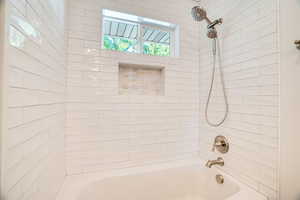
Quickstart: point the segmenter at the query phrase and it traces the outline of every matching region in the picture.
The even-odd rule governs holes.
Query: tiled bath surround
[[[260,1],[228,0],[203,1],[211,17],[224,17],[225,24],[217,27],[220,33],[226,84],[230,106],[229,118],[221,128],[209,128],[204,120],[204,104],[206,100],[212,63],[209,42],[205,36],[206,27],[193,21],[190,15],[190,9],[195,4],[190,1],[156,0],[152,1],[130,0],[70,0],[68,19],[69,24],[67,37],[69,42],[67,70],[64,64],[64,0],[7,0],[8,13],[6,26],[10,36],[7,45],[7,71],[9,75],[8,92],[8,129],[3,137],[3,183],[5,199],[44,200],[53,200],[65,176],[64,159],[64,136],[66,137],[65,150],[68,174],[76,174],[116,168],[121,168],[191,158],[198,155],[199,147],[201,159],[215,159],[218,155],[209,153],[214,137],[220,134],[227,136],[231,144],[229,153],[225,156],[225,171],[272,199],[277,199],[278,185],[278,90],[277,1],[267,0]],[[171,22],[180,26],[180,57],[156,57],[101,50],[102,20],[100,11],[104,8]],[[165,84],[164,95],[119,94],[119,63],[129,63],[164,67]],[[218,79],[209,115],[213,119],[222,114],[223,106]],[[65,122],[65,95],[67,94],[67,119]],[[201,37],[200,46],[197,39]],[[201,50],[199,61],[199,47]]]
[[[97,171],[99,170],[133,166],[179,159],[186,159],[197,155],[198,145],[199,104],[198,55],[198,27],[191,19],[190,10],[193,4],[191,1],[180,1],[175,3],[171,0],[159,1],[161,0],[149,1],[132,0],[128,1],[116,0],[70,0],[69,26],[68,35],[69,39],[68,62],[68,88],[66,148],[67,169],[68,174],[72,174]],[[169,22],[180,26],[180,57],[156,57],[143,55],[101,50],[102,20],[102,9],[108,9]],[[119,63],[160,66],[164,67],[165,79],[165,90],[163,96],[151,95],[137,95],[133,94],[119,95]]]
[[[8,130],[4,131],[3,140],[1,145],[3,145],[3,191],[1,199],[16,200],[53,200],[63,182],[65,174],[64,155],[65,98],[66,79],[64,29],[64,12],[65,7],[63,0],[32,0],[28,1],[22,0],[9,0],[5,1],[6,11],[6,20],[5,25],[7,30],[6,49],[6,64],[4,70],[8,78],[8,81],[5,96],[8,96],[8,104],[5,108],[8,114],[7,121]]]
[[[271,199],[278,199],[277,195],[278,191],[278,153],[279,149],[278,142],[279,74],[279,53],[278,46],[277,17],[278,13],[277,6],[277,1],[271,0],[256,1],[216,0],[203,2],[208,11],[209,15],[213,18],[224,17],[224,24],[218,27],[221,40],[224,74],[229,103],[229,116],[224,125],[218,128],[213,128],[208,126],[205,121],[204,114],[204,110],[212,67],[212,57],[208,40],[205,36],[205,26],[200,36],[201,40],[200,69],[200,116],[200,153],[202,158],[207,159],[217,158],[217,154],[209,153],[208,149],[211,149],[213,139],[217,134],[225,135],[230,140],[230,150],[228,154],[224,155],[225,163],[224,170],[238,179],[244,182],[256,190],[266,195]],[[209,115],[212,120],[219,120],[223,113],[224,107],[219,76],[219,72],[216,76],[217,80]]]

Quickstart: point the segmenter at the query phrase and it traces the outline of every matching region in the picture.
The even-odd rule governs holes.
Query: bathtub
[[[67,177],[65,184],[57,199],[58,200],[267,200],[267,198],[261,195],[227,175],[215,169],[208,169],[197,163],[198,164],[180,165],[170,165],[134,168],[117,170],[111,172],[83,174],[74,176]],[[217,184],[215,177],[218,173],[224,175],[224,184]]]

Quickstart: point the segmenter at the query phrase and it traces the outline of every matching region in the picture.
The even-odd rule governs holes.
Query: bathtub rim
[[[90,184],[108,178],[119,176],[134,175],[170,169],[199,165],[199,168],[204,168],[205,161],[198,159],[194,159],[190,160],[187,160],[162,163],[144,166],[128,167],[129,168],[114,169],[107,171],[101,171],[85,173],[78,174],[67,176],[61,190],[57,196],[56,200],[77,200],[77,199],[84,188]],[[226,200],[267,200],[267,197],[259,193],[245,184],[237,180],[230,175],[223,171],[217,168],[215,168],[218,172],[231,180],[235,184],[239,185],[239,192],[238,192],[230,197],[226,198]]]

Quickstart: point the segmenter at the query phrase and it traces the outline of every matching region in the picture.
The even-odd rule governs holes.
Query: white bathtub
[[[266,200],[267,198],[259,194],[253,190],[215,169],[208,169],[195,164],[186,166],[166,165],[162,166],[137,168],[118,170],[108,173],[97,173],[72,176],[68,177],[60,194],[57,200]],[[217,184],[215,178],[216,174],[222,174],[225,178],[224,185]]]

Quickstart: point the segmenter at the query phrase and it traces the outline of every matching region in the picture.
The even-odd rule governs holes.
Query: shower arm
[[[207,17],[206,19],[208,23],[207,29],[208,28],[209,29],[214,28],[215,25],[222,24],[223,23],[223,19],[221,18],[218,19],[213,21],[212,23]]]

